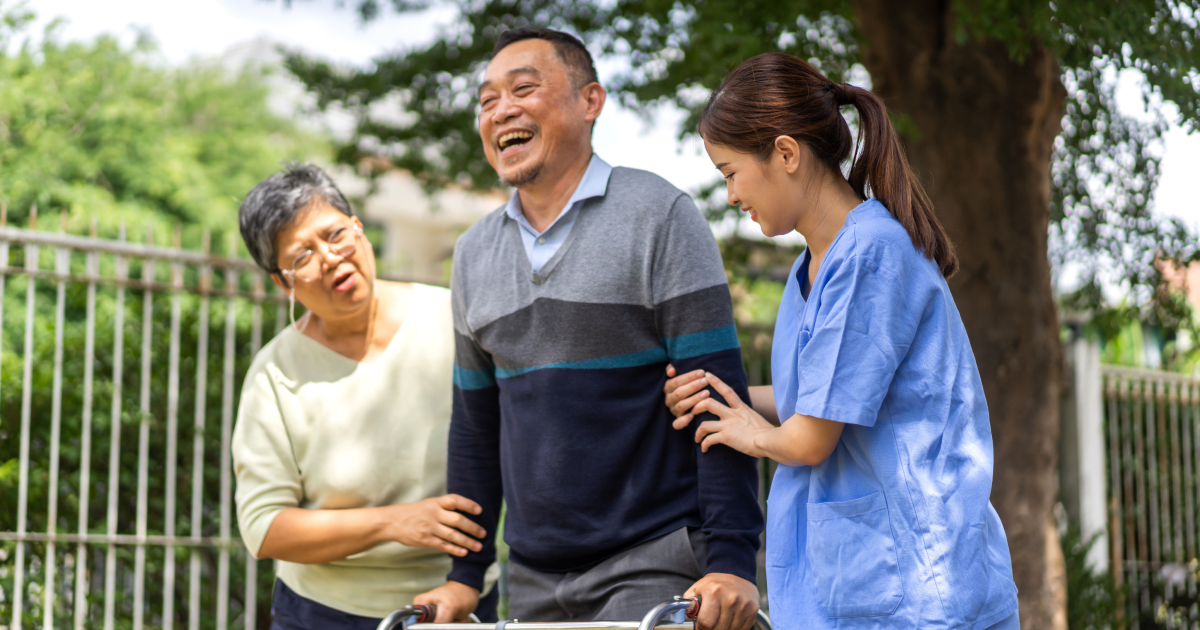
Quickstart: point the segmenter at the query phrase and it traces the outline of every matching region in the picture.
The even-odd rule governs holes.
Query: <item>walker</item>
[[[430,605],[414,605],[393,612],[382,620],[376,630],[607,630],[611,629],[652,630],[659,628],[666,630],[695,630],[695,619],[700,609],[701,597],[684,598],[676,597],[674,601],[660,604],[651,609],[640,622],[603,621],[536,623],[503,620],[496,623],[481,623],[472,615],[472,623],[448,623],[438,624],[425,622],[436,617],[437,607]],[[759,609],[753,629],[761,630],[772,630],[767,614]]]

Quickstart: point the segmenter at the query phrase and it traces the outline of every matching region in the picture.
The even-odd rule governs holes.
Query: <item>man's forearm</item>
[[[751,582],[756,580],[756,555],[763,526],[762,514],[758,504],[758,483],[757,460],[723,445],[716,445],[705,454],[697,443],[697,478],[702,525],[709,547],[709,572],[731,574]],[[722,379],[744,400],[749,396],[739,350],[727,350],[677,362],[677,369],[682,365],[684,370],[703,369]],[[698,414],[694,424],[716,419],[711,413]],[[719,394],[711,390],[714,398],[723,401]]]
[[[498,389],[494,386],[474,390],[456,389],[448,444],[447,491],[472,499],[481,506],[480,515],[466,515],[486,530],[482,548],[479,552],[468,553],[464,558],[455,558],[449,579],[482,590],[485,569],[495,560],[495,536],[503,499],[503,491],[500,461],[500,418]]]

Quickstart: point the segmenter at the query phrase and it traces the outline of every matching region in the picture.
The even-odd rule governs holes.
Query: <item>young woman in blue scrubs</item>
[[[881,101],[868,90],[831,82],[808,63],[786,54],[772,53],[751,58],[731,73],[709,100],[698,127],[709,155],[728,183],[728,201],[746,211],[768,237],[799,231],[809,247],[791,270],[776,324],[772,361],[773,387],[753,389],[749,406],[713,374],[691,373],[672,378],[665,386],[678,430],[688,427],[697,414],[708,412],[694,434],[703,451],[718,443],[780,463],[769,494],[766,557],[770,612],[776,628],[925,628],[1019,629],[1017,596],[1004,529],[990,501],[993,450],[987,405],[969,340],[946,281],[959,267],[953,248],[906,159]],[[861,135],[856,142],[839,108],[855,106]],[[841,168],[856,150],[847,178]],[[724,398],[725,404],[709,395],[709,386]]]

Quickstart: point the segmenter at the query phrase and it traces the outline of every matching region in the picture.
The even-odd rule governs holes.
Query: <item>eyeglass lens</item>
[[[307,250],[294,259],[291,271],[294,278],[303,281],[310,281],[318,279],[322,274],[322,257],[312,250]],[[358,231],[353,228],[340,228],[331,234],[327,242],[329,251],[334,255],[343,258],[351,256],[356,250],[356,244]]]

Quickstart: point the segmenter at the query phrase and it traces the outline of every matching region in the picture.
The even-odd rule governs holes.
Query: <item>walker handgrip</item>
[[[436,604],[431,604],[429,605],[413,605],[411,609],[418,611],[418,615],[415,620],[415,623],[432,623],[436,618],[438,609]]]
[[[413,605],[393,612],[383,619],[377,627],[377,630],[393,630],[406,628],[410,625],[421,623],[431,623],[435,620],[437,613],[437,605]]]
[[[660,604],[647,613],[640,623],[638,630],[652,630],[660,624],[671,622],[677,623],[694,622],[700,611],[702,599],[699,595],[687,598],[676,597],[674,601]],[[769,619],[761,609],[757,611],[754,628],[758,630],[772,630]]]
[[[660,604],[652,609],[644,616],[639,625],[639,630],[651,630],[660,624],[666,622],[680,623],[694,620],[700,609],[701,599],[698,595],[687,599],[676,597],[674,601]]]

